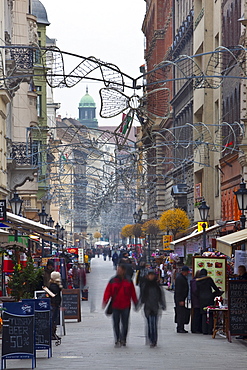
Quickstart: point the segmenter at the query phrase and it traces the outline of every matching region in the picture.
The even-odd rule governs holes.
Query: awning
[[[232,253],[232,247],[240,245],[246,242],[247,240],[247,228],[243,230],[239,231],[220,237],[216,239],[216,249],[221,252],[231,257]]]
[[[55,231],[55,229],[48,226],[24,217],[18,216],[12,213],[8,212],[7,213],[7,221],[5,222],[1,222],[12,228],[21,232],[29,234],[30,232],[34,234],[37,234],[38,237],[51,242],[58,244],[64,244],[64,241],[60,239],[57,240],[56,236],[50,235],[52,234],[50,233]]]
[[[185,237],[172,241],[170,244],[174,246],[177,244],[186,242],[186,241],[190,240],[199,236],[202,236],[203,232],[204,231],[199,231],[195,230],[189,235],[188,235]],[[216,225],[211,226],[205,230],[206,232],[207,233],[216,229],[222,226],[218,224],[214,224]]]
[[[5,224],[9,226],[9,222],[14,223],[22,227],[36,231],[46,232],[50,232],[55,231],[55,229],[48,226],[35,221],[29,219],[24,217],[18,216],[12,213],[8,212],[7,213],[7,224],[6,222],[2,222]]]

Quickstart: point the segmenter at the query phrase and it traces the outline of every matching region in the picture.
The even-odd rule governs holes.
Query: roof
[[[216,249],[221,252],[229,256],[233,255],[232,254],[232,247],[235,246],[239,245],[247,241],[247,229],[243,229],[243,230],[235,232],[232,233],[218,238],[216,240]]]
[[[61,239],[57,240],[58,239],[54,236],[46,233],[52,233],[50,232],[55,231],[55,229],[43,224],[34,221],[24,217],[18,216],[10,212],[7,212],[7,221],[5,222],[1,222],[7,225],[16,230],[20,230],[24,232],[32,231],[32,233],[35,233],[41,238],[48,241],[52,241],[55,243],[59,241],[59,244],[63,244],[63,242]]]
[[[88,94],[88,88],[86,88],[86,93],[81,99],[79,104],[79,108],[91,107],[92,108],[96,107],[96,105],[93,98]]]
[[[179,239],[172,241],[170,244],[175,246],[177,244],[182,243],[193,238],[195,238],[202,235],[203,233],[203,231],[198,232],[197,230],[194,230],[191,234]],[[216,224],[212,226],[211,226],[208,228],[206,230],[207,233],[216,229],[223,226]]]
[[[45,8],[43,4],[38,0],[32,0],[32,13],[37,19],[37,23],[48,25],[50,25],[50,23],[48,20],[47,13]]]

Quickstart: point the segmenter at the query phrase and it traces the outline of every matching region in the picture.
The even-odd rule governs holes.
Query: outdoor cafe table
[[[222,330],[229,342],[231,342],[231,337],[229,329],[229,321],[228,308],[227,306],[217,307],[211,306],[207,306],[209,307],[206,307],[207,312],[207,316],[211,311],[213,314],[213,329],[212,338],[215,339],[215,337],[218,331]],[[222,324],[220,324],[221,318],[222,320]]]

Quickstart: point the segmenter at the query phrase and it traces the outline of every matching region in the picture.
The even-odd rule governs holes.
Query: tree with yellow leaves
[[[130,240],[130,244],[131,242],[131,237],[133,234],[133,226],[135,225],[126,224],[128,225],[123,226],[121,232],[121,236],[124,238],[129,238]]]
[[[95,239],[100,239],[102,235],[101,234],[100,232],[96,231],[93,236]]]
[[[171,231],[175,240],[175,237],[177,233],[185,231],[190,225],[190,221],[185,211],[179,208],[175,208],[177,209],[173,209],[163,212],[159,220],[159,225],[161,230],[166,231],[168,234],[170,230]]]

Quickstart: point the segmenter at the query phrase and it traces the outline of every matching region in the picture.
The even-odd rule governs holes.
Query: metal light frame
[[[11,207],[12,213],[16,215],[20,215],[23,201],[16,192],[15,194],[14,192],[14,197],[11,199],[9,201]]]

